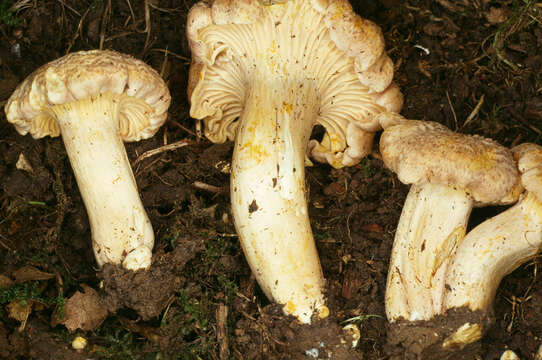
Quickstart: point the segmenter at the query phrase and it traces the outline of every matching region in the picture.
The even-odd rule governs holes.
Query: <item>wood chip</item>
[[[219,345],[219,356],[220,360],[228,360],[230,355],[228,340],[227,324],[228,308],[225,304],[219,304],[219,305],[216,311],[217,327],[217,341]]]

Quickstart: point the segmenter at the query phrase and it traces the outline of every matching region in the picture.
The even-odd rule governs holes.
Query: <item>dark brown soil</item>
[[[191,145],[144,159],[134,166],[134,174],[156,235],[154,266],[150,272],[130,274],[109,266],[98,271],[93,257],[87,215],[60,138],[35,140],[19,135],[0,113],[0,276],[0,353],[0,359],[313,359],[311,353],[322,359],[414,359],[416,350],[405,353],[404,348],[387,344],[387,326],[383,304],[388,261],[395,229],[408,188],[383,166],[377,152],[355,167],[338,170],[320,164],[307,169],[311,221],[328,287],[331,317],[310,327],[300,326],[267,301],[251,276],[236,237],[229,208],[229,166],[232,144],[215,145],[195,137],[195,121],[189,118],[186,90],[190,53],[184,34],[186,13],[195,0],[50,0],[30,1],[0,0],[0,102],[2,106],[19,82],[38,67],[69,52],[103,47],[134,55],[152,65],[168,82],[173,98],[168,121],[154,138],[126,146],[131,161],[146,151],[184,139],[194,141]],[[405,117],[438,121],[456,131],[490,137],[509,147],[524,142],[542,143],[542,6],[531,0],[416,1],[385,0],[363,1],[352,1],[357,12],[379,24],[385,33],[388,52],[396,64],[396,81],[405,95]],[[509,347],[523,359],[532,359],[542,341],[542,282],[537,277],[540,258],[535,258],[504,279],[496,296],[493,313],[495,320],[482,340],[464,359],[496,360]],[[70,332],[58,321],[67,300],[84,284],[98,290],[110,315],[96,330]],[[32,303],[26,322],[9,317],[8,304],[20,300]],[[347,322],[357,324],[362,331],[358,347],[350,349],[351,339],[341,329]],[[16,270],[28,265],[53,276],[30,275],[22,281],[16,281]],[[472,214],[473,225],[502,209],[480,209]],[[78,335],[85,337],[89,345],[80,353],[72,349],[71,342]],[[22,153],[31,165],[31,172],[15,168]],[[208,190],[195,186],[194,181],[212,185]]]

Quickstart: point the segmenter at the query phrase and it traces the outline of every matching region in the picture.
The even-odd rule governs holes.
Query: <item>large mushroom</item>
[[[356,15],[347,1],[303,0],[277,1],[242,0],[217,0],[197,3],[188,14],[187,33],[192,52],[189,92],[192,117],[205,120],[205,136],[215,143],[235,139],[231,183],[231,201],[236,228],[248,262],[262,289],[269,298],[284,305],[285,312],[294,315],[302,322],[309,323],[314,312],[324,316],[327,312],[322,291],[324,282],[309,222],[305,188],[304,166],[309,152],[316,160],[328,162],[335,167],[357,164],[370,150],[374,132],[381,128],[375,118],[378,113],[401,110],[402,98],[397,86],[392,84],[393,64],[384,51],[383,35],[377,25]],[[321,143],[310,139],[312,129],[317,124],[322,125],[326,131]]]
[[[169,90],[159,74],[143,62],[132,57],[112,51],[101,51],[96,50],[73,53],[46,64],[29,76],[14,92],[4,107],[8,121],[13,124],[21,135],[29,133],[35,138],[61,134],[89,217],[95,255],[99,266],[106,263],[121,264],[131,270],[144,269],[150,266],[154,236],[152,227],[138,194],[137,187],[124,146],[122,141],[136,141],[153,136],[166,119],[170,100]]]
[[[468,233],[462,243],[457,249],[446,276],[444,303],[444,310],[467,308],[473,313],[479,312],[482,321],[478,322],[471,320],[459,325],[459,329],[442,344],[448,347],[456,346],[460,347],[477,340],[481,337],[491,317],[491,306],[499,285],[503,277],[538,254],[542,246],[542,146],[526,143],[512,149],[521,175],[521,181],[525,191],[516,204],[505,211],[483,222]]]
[[[446,273],[455,251],[463,240],[472,207],[493,204],[508,204],[516,201],[521,191],[518,172],[512,153],[506,148],[489,139],[455,133],[439,123],[410,120],[389,127],[383,133],[379,143],[384,163],[397,174],[400,181],[406,184],[412,184],[404,205],[395,236],[389,267],[385,301],[388,320],[392,322],[401,319],[411,321],[431,319],[442,312]]]

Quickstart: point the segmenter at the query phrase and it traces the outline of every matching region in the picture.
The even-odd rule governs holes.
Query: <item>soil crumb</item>
[[[89,358],[83,354],[78,353],[69,346],[53,335],[49,330],[49,325],[37,319],[30,319],[26,325],[23,331],[14,330],[9,336],[7,331],[0,323],[0,359],[12,360],[25,359],[48,360],[56,360],[60,359],[67,360],[84,360]]]
[[[467,323],[476,324],[480,324],[484,333],[493,321],[493,316],[481,311],[473,312],[467,308],[449,309],[445,314],[436,317],[428,321],[414,321],[400,320],[392,324],[388,324],[388,347],[387,351],[391,360],[407,359],[410,360],[453,360],[470,360],[474,359],[481,353],[482,349],[480,342],[478,341],[460,348],[456,346],[452,346],[445,348],[442,345],[444,341],[463,325]]]
[[[194,258],[204,247],[203,240],[196,238],[179,239],[177,247],[170,253],[159,252],[153,256],[153,261],[150,269],[146,271],[130,271],[115,265],[106,264],[98,275],[103,281],[102,300],[108,311],[112,314],[119,309],[125,307],[135,310],[143,320],[148,320],[159,315],[166,306],[171,297],[184,284],[183,270],[187,262]]]
[[[287,359],[292,360],[325,359],[342,360],[359,358],[352,345],[358,343],[354,341],[352,333],[344,330],[339,326],[336,318],[332,315],[322,320],[315,320],[309,325],[301,324],[293,317],[283,315],[281,305],[272,304],[267,306],[260,311],[261,317],[256,321],[248,317],[239,320],[235,331],[238,348],[249,351],[245,355],[247,359]],[[254,344],[263,345],[258,349]],[[284,357],[276,354],[289,354]],[[272,344],[271,349],[268,344]]]

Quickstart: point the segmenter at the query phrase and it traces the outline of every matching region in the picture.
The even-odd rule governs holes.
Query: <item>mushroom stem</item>
[[[304,165],[306,148],[318,109],[316,92],[308,80],[271,79],[263,74],[253,79],[252,86],[248,88],[246,101],[239,123],[232,163],[231,197],[234,220],[246,258],[262,289],[269,298],[284,305],[284,311],[295,316],[304,323],[310,323],[311,317],[315,311],[323,317],[327,314],[322,291],[324,281],[309,221],[305,191]]]
[[[412,321],[430,319],[435,315],[441,313],[446,269],[456,248],[465,236],[466,226],[473,204],[473,200],[465,191],[442,185],[429,183],[419,186],[413,184],[406,199],[396,232],[389,268],[386,295],[386,310],[388,319],[392,322],[401,318]]]
[[[154,237],[152,227],[139,196],[134,176],[121,138],[119,120],[120,96],[108,93],[86,99],[55,106],[49,109],[50,114],[56,119],[60,127],[63,140],[88,214],[92,235],[94,252],[99,266],[105,263],[121,264],[128,269],[135,270],[150,267]]]
[[[542,245],[542,204],[533,193],[526,192],[517,204],[500,214],[482,223],[468,233],[463,242],[458,248],[453,261],[450,265],[446,280],[445,309],[466,306],[473,311],[480,310],[487,311],[493,300],[500,282],[502,278],[533,257],[539,252]]]

